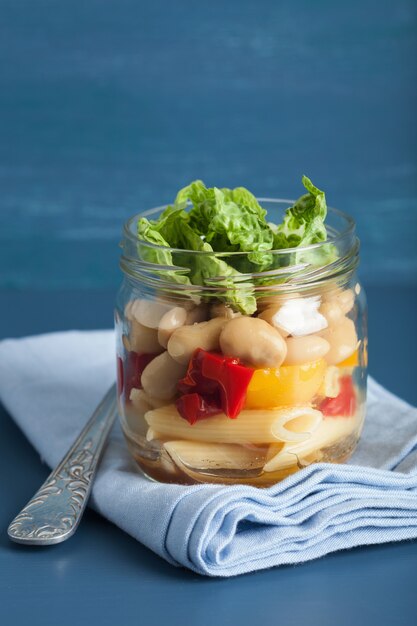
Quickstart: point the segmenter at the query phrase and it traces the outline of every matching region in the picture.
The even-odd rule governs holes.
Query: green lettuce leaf
[[[260,271],[268,267],[272,260],[271,254],[264,254],[273,248],[274,235],[265,218],[266,212],[259,204],[254,196],[247,190],[243,188],[230,189],[206,188],[201,181],[197,181],[180,192],[176,201],[187,198],[193,205],[190,214],[190,226],[210,243],[214,251],[229,252],[249,252],[247,259],[258,267],[248,266],[245,259],[229,257],[229,261],[242,271]]]
[[[145,218],[139,218],[138,223],[139,255],[145,261],[151,264],[155,264],[170,267],[174,265],[172,254],[170,250],[164,250],[164,247],[172,247],[159,231],[152,222]],[[166,269],[159,272],[173,281],[185,285],[191,285],[191,282],[187,275],[182,274],[175,270],[170,270]],[[160,246],[157,248],[140,245],[140,241],[142,241]]]
[[[257,308],[252,284],[242,274],[276,269],[281,264],[307,263],[316,266],[326,265],[337,257],[336,247],[329,244],[314,250],[295,252],[281,260],[280,255],[273,255],[271,251],[306,246],[327,241],[327,231],[324,223],[327,213],[325,193],[313,185],[309,178],[303,176],[302,180],[307,192],[296,201],[286,212],[282,224],[276,225],[267,222],[265,209],[261,207],[253,194],[243,187],[233,189],[221,188],[207,188],[201,180],[196,180],[179,191],[173,204],[167,207],[158,220],[149,221],[142,217],[138,223],[138,239],[159,245],[158,249],[143,247],[142,259],[160,265],[187,268],[187,275],[179,271],[163,269],[163,273],[180,283],[223,288],[227,290],[215,295],[241,312],[251,315]],[[277,276],[257,278],[257,284],[272,284],[277,282]],[[215,252],[232,253],[225,258],[216,258]],[[234,256],[233,252],[244,252],[248,255],[241,255]],[[194,255],[191,251],[204,252],[208,254]],[[175,253],[162,247],[176,248]],[[187,212],[189,204],[192,208]]]
[[[302,247],[317,243],[325,242],[327,238],[327,231],[325,225],[325,221],[327,213],[327,207],[325,193],[316,187],[307,176],[302,176],[302,182],[308,192],[300,197],[293,206],[287,209],[283,222],[274,229],[274,249],[281,249]],[[318,266],[328,264],[337,257],[337,250],[333,245],[329,244],[319,249],[307,251],[303,253],[297,253],[292,261],[297,263],[302,262]]]
[[[199,235],[189,224],[189,215],[181,207],[181,202],[176,201],[174,205],[167,208],[157,221],[151,222],[143,218],[138,222],[138,237],[160,245],[179,249],[185,252],[175,252],[175,259],[176,265],[189,268],[188,283],[214,287],[218,286],[222,290],[226,287],[227,291],[226,296],[219,292],[219,298],[224,300],[242,313],[251,314],[256,311],[256,304],[251,284],[235,282],[234,281],[240,274],[237,270],[223,260],[215,257],[212,246]],[[154,260],[146,259],[151,262],[162,263],[166,265],[173,263],[171,251],[155,251],[160,255],[158,260],[154,254],[154,250],[147,249],[147,255],[153,256]],[[210,252],[214,255],[194,255],[186,252],[189,251]],[[187,277],[175,275],[182,280]]]
[[[287,209],[282,223],[276,227],[274,235],[274,249],[279,249],[297,247],[325,241],[327,237],[327,233],[324,223],[327,213],[327,206],[324,192],[315,187],[309,178],[303,176],[302,181],[308,192],[300,197],[293,206]]]
[[[192,227],[187,223],[183,222],[180,227],[181,233],[180,235],[181,247],[187,250],[194,250],[213,254],[205,254],[200,256],[194,255],[190,255],[186,266],[191,268],[190,278],[192,283],[214,287],[218,286],[222,290],[227,288],[227,294],[225,297],[221,291],[219,294],[219,298],[225,301],[235,309],[243,313],[250,315],[256,311],[256,301],[253,292],[253,285],[249,283],[236,281],[240,274],[235,268],[222,259],[215,256],[215,252],[210,244],[194,231]]]

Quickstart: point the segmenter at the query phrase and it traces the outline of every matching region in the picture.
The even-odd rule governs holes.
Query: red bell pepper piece
[[[333,398],[325,398],[318,407],[325,417],[339,416],[348,417],[352,416],[355,412],[356,408],[356,397],[353,382],[351,376],[345,376],[340,378],[340,391],[337,397]]]
[[[221,404],[223,412],[230,418],[236,418],[244,406],[246,398],[246,392],[254,371],[253,369],[240,365],[238,359],[227,357],[223,357],[219,355],[207,352],[202,362],[202,372],[205,377],[217,383],[220,387]]]
[[[210,353],[202,349],[197,349],[190,360],[185,377],[179,381],[178,386],[180,393],[186,394],[193,390],[197,389],[199,394],[207,395],[218,394],[218,386],[216,382],[205,377],[202,372],[203,362]],[[212,355],[218,358],[222,359],[221,355]]]
[[[221,407],[215,402],[212,403],[197,393],[188,393],[177,399],[176,404],[177,409],[180,415],[192,425],[200,420],[222,412]]]
[[[133,388],[142,389],[141,380],[141,376],[146,366],[152,361],[156,354],[140,354],[133,351],[129,351],[126,356],[123,369],[124,393],[126,402],[129,402],[130,398],[130,393]]]
[[[185,396],[199,396],[182,402],[180,398],[177,402],[177,408],[182,417],[193,424],[200,419],[223,412],[230,418],[236,418],[243,407],[246,399],[246,391],[253,374],[253,369],[240,365],[239,360],[235,358],[227,357],[217,353],[208,352],[202,349],[197,349],[191,358],[186,375],[178,384],[179,391]]]

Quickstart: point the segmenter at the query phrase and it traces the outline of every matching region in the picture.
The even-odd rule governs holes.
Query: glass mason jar
[[[365,415],[367,357],[366,302],[364,292],[355,275],[360,251],[353,220],[338,210],[329,209],[327,220],[328,241],[310,246],[267,252],[273,259],[272,270],[253,273],[249,253],[216,253],[170,249],[139,241],[136,234],[137,215],[125,223],[121,262],[124,279],[117,298],[116,319],[119,409],[121,425],[131,453],[145,475],[157,481],[188,484],[204,482],[269,486],[313,462],[342,463],[348,459],[357,445]],[[219,263],[219,276],[201,280],[202,285],[191,285],[186,279],[188,268],[214,260]],[[279,223],[290,201],[259,199],[272,221]],[[223,261],[232,262],[240,271],[228,276]],[[146,212],[146,216],[157,217],[165,206]]]

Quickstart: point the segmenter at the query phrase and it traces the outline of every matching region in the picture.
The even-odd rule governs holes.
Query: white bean
[[[162,352],[163,349],[159,343],[157,330],[153,328],[150,328],[141,324],[133,318],[130,322],[130,329],[128,339],[128,341],[124,340],[125,348],[140,353],[158,354]]]
[[[169,353],[172,358],[179,363],[186,364],[188,363],[193,353],[197,348],[201,348],[205,350],[219,350],[219,336],[227,320],[223,318],[214,318],[212,320],[191,325],[186,325],[175,330],[169,339],[167,347]]]
[[[153,359],[145,368],[141,377],[141,384],[146,394],[151,397],[163,400],[169,400],[173,398],[177,391],[177,383],[185,374],[187,367],[177,362],[171,358],[167,351],[166,351]]]
[[[162,347],[166,348],[170,337],[175,330],[185,324],[187,319],[187,311],[182,307],[174,307],[163,315],[160,321],[158,331],[158,341]]]
[[[358,344],[358,339],[355,327],[354,322],[348,318],[344,317],[336,326],[333,326],[321,333],[321,336],[327,340],[330,345],[330,349],[325,356],[326,361],[331,365],[339,363],[351,356],[356,349]]]
[[[172,304],[165,301],[137,299],[128,303],[125,309],[125,314],[128,319],[134,319],[144,326],[150,328],[157,329],[163,316],[172,308]]]
[[[278,331],[262,319],[243,316],[231,319],[225,326],[220,336],[220,344],[223,354],[236,357],[249,364],[260,367],[279,367],[282,363],[286,354],[286,346],[285,341]]]
[[[308,336],[296,337],[290,337],[286,339],[287,349],[287,354],[283,365],[298,365],[314,361],[323,357],[330,349],[330,343],[321,337],[316,335],[306,335]]]
[[[144,415],[147,411],[155,409],[165,405],[167,400],[162,400],[154,397],[148,396],[143,389],[139,389],[133,388],[130,394],[130,399],[134,407],[138,410],[139,414]]]
[[[340,322],[344,317],[342,309],[338,302],[334,299],[335,300],[324,301],[319,310],[321,314],[325,317],[329,326],[332,326]]]
[[[345,314],[349,313],[352,309],[354,305],[355,301],[355,297],[354,293],[352,289],[346,289],[341,292],[337,297],[337,301],[343,312]]]
[[[130,393],[130,400],[141,417],[148,411],[153,409],[152,404],[149,402],[147,394],[142,390],[144,389],[139,389],[133,388]]]
[[[342,289],[338,288],[327,293],[324,298],[325,302],[334,302],[338,304],[342,311],[345,315],[351,311],[354,305],[355,301],[355,295],[353,289]]]

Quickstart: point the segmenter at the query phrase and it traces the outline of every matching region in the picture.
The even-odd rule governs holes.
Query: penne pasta
[[[145,415],[145,420],[152,429],[168,439],[237,444],[256,444],[271,443],[279,441],[291,442],[304,441],[316,429],[321,421],[322,413],[308,406],[300,407],[283,407],[272,410],[243,410],[236,419],[230,419],[223,413],[198,422],[192,426],[180,416],[174,405],[170,405],[149,411]]]
[[[272,433],[278,441],[289,442],[304,441],[310,439],[311,435],[317,428],[323,417],[321,411],[308,407],[293,407],[280,410],[281,415],[272,423],[271,428]]]
[[[308,440],[296,443],[288,443],[268,460],[264,467],[264,472],[271,472],[288,467],[304,459],[308,460],[309,455],[317,454],[319,460],[319,453],[321,449],[335,444],[336,442],[353,433],[357,430],[359,435],[359,431],[363,415],[359,412],[354,418],[338,417],[325,418]],[[268,456],[271,457],[271,452],[274,453],[274,446],[271,446],[271,451]]]
[[[155,439],[160,439],[160,437],[159,433],[158,433],[151,428],[148,428],[146,435],[146,439],[147,441],[151,441]]]
[[[189,441],[169,441],[164,444],[165,449],[176,464],[179,467],[184,471],[188,469],[200,471],[219,471],[223,469],[233,470],[250,471],[256,470],[261,471],[264,465],[267,451],[267,447],[248,447],[230,444],[204,443]]]

